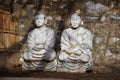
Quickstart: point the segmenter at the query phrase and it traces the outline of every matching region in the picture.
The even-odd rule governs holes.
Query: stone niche
[[[120,47],[120,38],[120,34],[119,32],[120,28],[118,23],[103,23],[99,22],[95,24],[93,23],[86,23],[85,26],[88,29],[92,32],[94,36],[93,41],[93,49],[92,51],[93,55],[93,59],[94,63],[93,70],[95,72],[112,72],[116,71],[113,69],[119,69],[120,65],[119,63],[120,61],[120,53],[119,55]],[[85,66],[81,66],[81,63],[64,63],[59,61],[58,56],[51,62],[45,62],[47,61],[39,62],[28,62],[20,63],[19,59],[22,54],[23,54],[26,47],[26,44],[24,44],[19,52],[15,53],[12,55],[3,55],[4,57],[0,58],[2,62],[3,58],[5,62],[3,62],[1,67],[10,70],[17,71],[21,71],[21,68],[24,71],[42,70],[47,71],[66,72],[71,73],[84,73],[86,72],[86,68]],[[59,55],[59,51],[58,50],[57,55]]]
[[[93,51],[92,49],[94,63],[93,70],[95,72],[114,72],[117,71],[113,69],[119,69],[120,65],[119,63],[120,61],[120,53],[119,55],[120,49],[120,34],[119,32],[120,28],[118,23],[103,23],[99,22],[95,24],[93,23],[86,23],[85,26],[87,29],[92,30],[90,31],[94,34],[93,43]],[[4,60],[4,62],[0,62],[2,64],[0,68],[4,68],[8,70],[16,71],[20,71],[20,73],[23,69],[23,71],[27,71],[32,70],[30,71],[36,70],[53,71],[60,72],[77,73],[84,73],[86,72],[85,68],[86,70],[85,66],[81,66],[81,63],[65,63],[61,62],[58,60],[58,56],[51,62],[45,62],[47,61],[39,62],[35,62],[29,63],[31,62],[20,63],[19,59],[22,54],[23,54],[26,47],[26,44],[24,44],[20,50],[20,51],[11,55],[4,55],[0,57],[2,57],[0,61]],[[59,55],[59,51],[58,50],[57,55]]]
[[[12,24],[15,26],[14,27],[14,33],[11,34],[11,38],[10,39],[13,38],[12,36],[14,36],[16,37],[14,42],[10,41],[13,43],[16,42],[15,46],[10,48],[8,51],[0,51],[0,70],[9,70],[13,72],[15,71],[19,72],[26,71],[32,70],[31,71],[35,70],[54,71],[59,72],[78,73],[84,73],[86,72],[85,68],[87,68],[85,66],[81,66],[81,63],[64,63],[59,61],[58,58],[60,46],[58,42],[58,44],[56,48],[57,57],[51,62],[45,62],[47,61],[39,62],[32,62],[34,63],[27,62],[21,63],[19,60],[21,56],[23,54],[26,47],[25,38],[26,40],[26,35],[28,34],[29,30],[33,29],[32,21],[33,15],[34,15],[36,11],[35,6],[36,8],[35,4],[31,4],[27,5],[25,5],[24,9],[22,4],[17,4],[21,2],[16,2],[13,7],[14,7],[14,10],[12,16],[12,20],[17,22]],[[99,15],[92,16],[94,15],[89,16],[83,15],[84,23],[85,28],[89,29],[92,33],[94,35],[93,42],[93,49],[92,51],[94,64],[93,68],[93,72],[104,72],[102,73],[109,72],[119,72],[120,70],[120,21],[119,17],[115,17],[113,16],[110,18],[111,13],[113,14],[113,11],[115,15],[119,11],[112,9],[111,8],[110,12],[106,12],[102,17],[101,21],[97,20],[99,19]],[[63,12],[62,14],[64,8],[57,9],[56,4],[58,5],[57,0],[53,0],[53,2],[48,3],[46,2],[46,4],[50,4],[49,5],[45,7],[47,13],[48,11],[49,15],[53,17],[53,19],[48,25],[52,26],[53,29],[57,32],[55,27],[56,23],[55,22],[56,16],[61,15],[63,15]],[[67,7],[69,4],[70,3],[66,1],[68,0],[64,0],[62,1],[66,2],[64,6],[63,4],[63,8],[65,6],[65,9],[66,13],[65,14],[69,15],[71,10],[67,9]],[[7,33],[7,30],[5,33],[0,28],[0,41],[3,42],[4,42],[5,36],[4,39],[2,38],[1,37],[5,35],[2,35]],[[83,6],[82,10],[84,10],[85,5],[80,5],[79,4],[77,5],[81,7]],[[9,42],[9,39],[8,40],[9,34],[8,37],[6,37],[7,42]],[[76,0],[76,1],[78,4],[80,0]],[[42,11],[44,12],[44,5]],[[76,5],[73,5],[73,7],[76,7]],[[85,2],[83,2],[83,4],[87,3]],[[0,45],[2,44],[4,43],[0,43]],[[46,1],[48,1],[47,0],[43,0]],[[20,46],[20,48],[17,47]],[[19,0],[14,0],[17,1]],[[73,1],[75,0],[70,0]],[[102,0],[97,0],[100,1]],[[117,21],[115,20],[118,19]],[[27,0],[23,0],[25,1]],[[53,10],[54,8],[54,12]]]

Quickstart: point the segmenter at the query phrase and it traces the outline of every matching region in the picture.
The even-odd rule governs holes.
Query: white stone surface
[[[27,40],[27,44],[28,46],[23,55],[20,59],[21,62],[22,60],[22,67],[25,69],[30,70],[28,69],[32,70],[36,70],[39,69],[40,66],[40,69],[46,69],[47,65],[48,67],[51,62],[49,61],[53,61],[54,62],[55,57],[56,59],[56,52],[54,50],[55,40],[56,36],[55,38],[55,32],[51,29],[47,27],[46,28],[47,20],[47,19],[45,15],[43,14],[39,14],[37,15],[36,15],[34,19],[35,19],[35,23],[37,28],[36,28],[30,32],[29,32]],[[25,61],[30,61],[28,62]],[[56,62],[55,65],[56,67]],[[50,68],[49,66],[48,68]],[[47,62],[48,61],[50,62]],[[52,65],[51,66],[52,68]]]
[[[91,53],[92,47],[92,41],[93,37],[90,31],[81,26],[82,22],[82,20],[80,16],[76,14],[73,14],[71,17],[71,23],[70,21],[71,25],[70,28],[64,30],[62,34],[61,41],[61,49],[59,57],[59,60],[66,63],[70,63],[74,65],[74,63],[87,63],[90,65],[88,66],[87,64],[87,67],[91,67],[89,66],[93,64],[90,64],[93,62],[92,55],[92,51]],[[80,64],[80,66],[83,66],[83,65]],[[86,69],[82,72],[84,73],[84,72]],[[71,64],[70,68],[72,66]],[[79,67],[79,66],[75,66],[78,67]],[[79,70],[78,72],[80,72]],[[74,67],[73,68],[74,70]],[[64,72],[64,69],[63,70]]]

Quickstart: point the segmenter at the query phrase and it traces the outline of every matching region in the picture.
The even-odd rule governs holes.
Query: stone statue
[[[60,62],[64,63],[60,65],[65,65],[62,67],[67,67],[67,72],[79,72],[84,73],[86,70],[91,69],[92,65],[93,65],[92,52],[91,53],[92,47],[92,40],[93,36],[92,36],[91,32],[83,27],[82,28],[83,22],[81,16],[76,13],[75,13],[71,16],[70,21],[70,26],[71,24],[70,28],[64,30],[61,37],[61,49],[59,57]],[[80,67],[84,66],[84,69]],[[62,70],[65,71],[65,69]],[[71,70],[73,71],[70,71]]]
[[[23,67],[26,69],[30,68],[34,69],[32,70],[39,69],[39,67],[43,69],[43,68],[47,66],[49,64],[46,62],[50,62],[54,61],[54,60],[56,57],[56,52],[54,51],[55,39],[55,32],[51,29],[47,27],[46,28],[47,19],[45,15],[41,13],[39,14],[34,17],[36,28],[33,30],[28,34],[27,43],[28,46],[22,58],[21,59],[22,63],[23,61],[24,63]],[[29,61],[29,66],[27,62],[25,64],[25,61]]]

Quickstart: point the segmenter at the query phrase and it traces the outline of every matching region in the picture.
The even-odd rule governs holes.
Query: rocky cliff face
[[[19,58],[23,53],[26,46],[26,39],[28,32],[34,29],[33,20],[33,16],[36,14],[41,12],[46,14],[47,15],[49,20],[47,25],[55,30],[58,35],[58,39],[59,41],[62,30],[68,27],[68,25],[67,21],[69,20],[69,16],[73,13],[76,12],[82,16],[84,21],[84,26],[92,32],[94,36],[93,43],[93,48],[94,68],[94,72],[120,72],[120,25],[120,9],[119,11],[120,5],[118,1],[117,3],[117,0],[112,1],[108,0],[94,0],[94,6],[98,7],[95,9],[92,8],[93,5],[89,5],[89,6],[86,5],[88,1],[88,0],[81,1],[79,0],[61,0],[63,1],[55,0],[12,0],[14,1],[12,7],[13,5],[13,12],[8,15],[11,15],[12,16],[12,20],[18,23],[16,24],[15,28],[16,33],[17,32],[18,39],[19,39],[17,43],[14,45],[15,44],[11,44],[10,49],[9,46],[7,51],[2,50],[0,56],[0,68],[3,69],[3,68],[8,70],[19,71],[21,70],[21,68],[19,64]],[[57,45],[56,51],[59,51],[60,47],[59,42],[58,40],[56,47]],[[4,11],[4,7],[0,10]],[[97,6],[97,4],[98,3],[101,5]],[[3,4],[2,1],[3,0],[1,0],[1,4]],[[6,33],[0,33],[3,35]],[[0,40],[2,41],[3,39],[2,37]],[[17,46],[18,47],[13,47],[13,46]],[[15,51],[11,51],[11,49],[13,50]],[[91,9],[91,13],[90,11]]]

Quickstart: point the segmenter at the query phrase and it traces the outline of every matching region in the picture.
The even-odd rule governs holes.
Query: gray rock
[[[116,37],[110,37],[108,40],[110,44],[114,43],[120,40],[120,38]]]
[[[114,54],[118,54],[119,52],[119,51],[113,48],[112,49],[111,47],[110,52]]]
[[[22,24],[18,26],[20,30],[24,29],[25,28],[24,24]]]
[[[112,16],[110,16],[111,21],[116,22],[120,22],[120,16],[114,15]]]
[[[106,57],[109,57],[113,55],[113,52],[112,54],[110,50],[107,50],[105,54]]]
[[[99,36],[95,38],[95,43],[98,44],[104,41],[104,37],[101,37]]]

